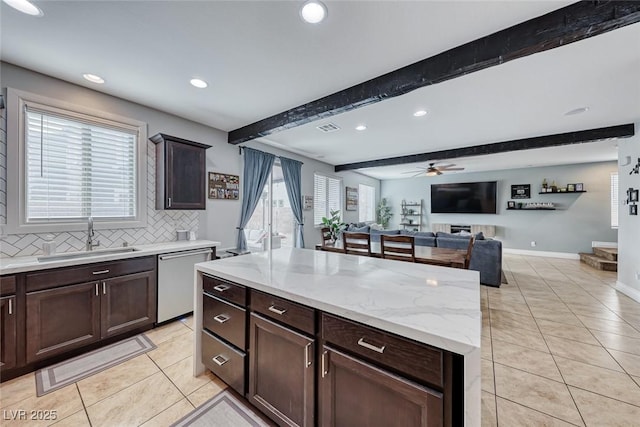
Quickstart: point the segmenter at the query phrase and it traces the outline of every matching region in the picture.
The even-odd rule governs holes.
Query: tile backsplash
[[[176,229],[186,229],[198,233],[199,220],[197,211],[167,211],[155,209],[155,146],[151,141],[147,141],[147,226],[143,228],[100,230],[95,231],[94,242],[100,240],[100,248],[121,247],[125,241],[130,245],[136,245],[172,241],[176,240]],[[86,231],[76,232],[24,234],[10,234],[1,239],[0,250],[0,257],[28,256],[42,254],[42,245],[47,235],[54,234],[57,245],[56,252],[84,251],[87,234]],[[0,190],[0,222],[6,223],[4,215],[6,211],[6,140],[3,135],[0,144],[0,182],[2,186]]]

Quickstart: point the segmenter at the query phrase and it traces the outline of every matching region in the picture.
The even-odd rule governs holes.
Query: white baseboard
[[[615,286],[616,290],[617,290],[633,299],[638,302],[640,302],[640,289],[633,288],[619,281],[617,281]]]
[[[580,258],[579,254],[572,253],[556,252],[539,251],[527,250],[515,249],[503,248],[503,253],[510,254],[526,255],[531,256],[545,257],[558,258],[579,260]]]
[[[618,247],[618,243],[616,242],[608,242],[592,241],[592,248],[595,247],[613,248],[617,248]]]

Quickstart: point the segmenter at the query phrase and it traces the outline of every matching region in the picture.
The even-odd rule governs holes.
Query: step
[[[597,256],[593,254],[585,253],[580,253],[580,257],[581,261],[589,265],[594,268],[601,270],[608,271],[617,271],[617,261],[613,261],[603,258]]]
[[[594,254],[599,257],[607,259],[611,261],[617,261],[618,250],[617,248],[603,247],[593,247],[592,249]]]

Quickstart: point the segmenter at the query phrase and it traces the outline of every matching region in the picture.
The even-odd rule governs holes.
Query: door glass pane
[[[274,249],[281,247],[293,247],[294,227],[295,221],[291,209],[282,172],[280,165],[276,164],[273,167],[271,176],[263,191],[259,202],[250,220],[245,228],[245,232],[247,239],[248,249],[253,252],[268,250],[268,242],[266,241],[268,233],[269,215],[269,195],[272,193],[271,201],[273,209],[272,218],[272,230],[273,234],[272,245]]]

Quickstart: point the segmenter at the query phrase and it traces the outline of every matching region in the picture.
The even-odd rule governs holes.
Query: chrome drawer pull
[[[311,348],[312,344],[313,343],[308,343],[305,347],[305,368],[311,366],[312,364],[311,358],[309,355],[309,349]]]
[[[97,275],[109,273],[110,271],[109,269],[105,269],[105,270],[96,271],[92,272],[93,275]]]
[[[222,366],[230,360],[221,355],[218,355],[212,358],[212,359],[217,365]]]
[[[275,313],[279,315],[285,314],[287,310],[286,309],[282,309],[276,308],[276,306],[275,305],[271,305],[268,309],[270,311]]]
[[[218,285],[213,288],[213,289],[219,292],[223,292],[231,288],[227,285]]]
[[[214,320],[222,324],[226,322],[230,319],[230,317],[224,314],[221,314],[214,317]]]
[[[375,351],[382,354],[387,346],[384,346],[378,347],[364,341],[364,338],[360,338],[357,343],[359,345],[370,350]]]
[[[326,358],[328,357],[328,353],[329,352],[325,351],[322,353],[321,360],[321,375],[323,379],[328,373],[328,372],[326,369]]]

